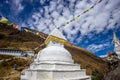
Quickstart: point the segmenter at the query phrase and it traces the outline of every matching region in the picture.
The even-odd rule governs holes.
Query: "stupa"
[[[21,80],[91,80],[91,77],[86,75],[85,69],[81,69],[79,64],[74,64],[74,60],[73,60],[71,55],[69,51],[64,48],[64,44],[66,41],[66,39],[62,34],[56,27],[50,34],[46,40],[45,43],[47,45],[46,48],[43,49],[39,51],[37,56],[34,60],[34,61],[30,66],[29,68],[22,71],[21,74]]]
[[[116,52],[116,55],[117,53],[119,60],[120,58],[120,43],[114,31],[113,36],[114,48],[114,52]]]

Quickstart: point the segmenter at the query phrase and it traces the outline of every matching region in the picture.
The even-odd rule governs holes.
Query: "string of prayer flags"
[[[60,26],[65,26],[70,23],[74,21],[78,21],[78,18],[83,14],[90,11],[91,10],[98,4],[102,2],[102,0],[98,0],[100,1],[96,1],[95,4],[94,3],[91,7],[87,8],[88,9],[82,12],[82,13],[77,16],[73,17],[74,18],[70,20],[62,25]]]

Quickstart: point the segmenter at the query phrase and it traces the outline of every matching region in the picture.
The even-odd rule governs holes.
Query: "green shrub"
[[[92,80],[103,80],[104,77],[103,74],[99,73],[98,70],[96,70],[96,69],[92,71]]]

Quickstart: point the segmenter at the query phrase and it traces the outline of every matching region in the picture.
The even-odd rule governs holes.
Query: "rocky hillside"
[[[12,27],[5,24],[2,24],[1,22],[0,27],[0,48],[11,48],[16,49],[29,50],[33,49],[38,46],[44,42],[44,39],[30,32],[20,31],[16,29],[15,29]]]
[[[116,68],[112,70],[105,76],[105,80],[120,80],[120,60],[119,63],[117,67],[118,68]]]
[[[66,43],[65,46],[65,47],[69,52],[70,50],[71,55],[72,53],[73,58],[75,61],[75,63],[77,63],[81,64],[81,67],[87,69],[87,73],[90,74],[92,74],[92,71],[97,70],[101,73],[104,74],[108,72],[108,67],[107,63],[100,58],[95,55],[89,51],[85,49],[74,45],[70,43]]]
[[[30,63],[32,59],[28,58],[24,59],[20,58],[15,58],[14,56],[0,55],[0,80],[20,80],[20,73],[23,69],[28,68]],[[16,66],[13,65],[17,64],[16,65]]]
[[[47,35],[43,33],[41,33],[38,35],[35,34],[31,32],[20,31],[16,29],[12,28],[12,27],[5,24],[1,24],[0,22],[0,48],[10,48],[14,49],[29,50],[36,50],[37,53],[40,49],[41,49],[44,47],[40,45],[43,44],[45,40],[43,37],[43,34],[46,39],[47,37]],[[87,74],[96,74],[100,76],[97,76],[102,78],[104,74],[106,74],[109,70],[108,71],[108,67],[107,63],[100,58],[95,55],[89,51],[81,47],[76,46],[68,42],[66,43],[65,44],[65,48],[72,54],[73,58],[75,61],[75,63],[77,63],[81,64],[81,67],[87,69]],[[37,50],[34,48],[38,47]],[[97,71],[97,73],[94,72]]]

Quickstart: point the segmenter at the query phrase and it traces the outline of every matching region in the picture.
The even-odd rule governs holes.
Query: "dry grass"
[[[0,35],[1,33],[0,42],[0,48],[8,48],[17,49],[28,50],[32,50],[36,47],[41,45],[44,41],[44,39],[38,36],[31,33],[25,32],[21,32],[12,28],[5,27],[3,27],[7,25],[1,25],[0,23]],[[93,70],[97,69],[100,73],[104,74],[108,72],[109,71],[108,68],[107,63],[103,60],[92,53],[88,51],[87,50],[69,43],[66,43],[65,46],[66,49],[72,54],[73,58],[75,61],[75,63],[81,64],[81,67],[85,69],[87,69],[87,74],[91,74]],[[7,74],[12,71],[14,71],[13,66],[14,63],[18,64],[19,71],[18,72],[19,74],[20,70],[20,69],[24,69],[26,65],[27,61],[25,60],[19,59],[15,59],[17,60],[7,61],[9,62],[0,63],[0,69],[2,70],[2,74],[0,74],[1,77],[5,77],[9,75]],[[41,35],[45,35],[44,33],[41,33]],[[18,76],[17,75],[17,79],[13,79],[16,80],[18,79]],[[41,46],[40,49],[42,48]],[[46,37],[48,36],[44,36]],[[16,69],[15,71],[17,71]]]
[[[10,57],[8,56],[7,58],[6,55],[2,55],[2,56],[0,54],[0,57],[4,57],[3,59],[7,59],[1,62],[0,63],[0,80],[4,79],[11,80],[19,80],[20,76],[20,72],[27,67],[28,67],[31,61],[32,60],[28,58],[28,59],[15,58],[11,57],[13,58]],[[14,64],[17,64],[16,68],[14,68]],[[9,61],[8,59],[7,61],[8,58],[9,57]]]
[[[66,42],[65,47],[69,52],[70,50],[70,54],[71,53],[73,58],[75,61],[75,63],[77,63],[81,64],[81,67],[87,69],[87,74],[91,74],[93,70],[97,69],[98,71],[104,74],[106,74],[109,70],[108,71],[108,66],[106,62],[92,53],[80,47],[78,47],[69,43],[67,43]]]

